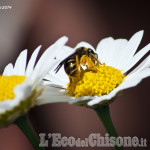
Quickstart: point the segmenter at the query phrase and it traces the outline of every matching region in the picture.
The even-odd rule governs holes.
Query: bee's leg
[[[76,55],[76,73],[78,77],[80,74],[80,68],[81,70],[80,61],[78,55]]]
[[[72,77],[69,77],[70,83],[71,85],[72,81]]]
[[[78,55],[76,55],[76,68],[79,68],[80,65]]]
[[[90,54],[92,59],[93,60],[97,62],[97,65],[102,65],[99,60],[94,56],[96,55]]]
[[[88,64],[87,66],[87,70],[89,68],[93,68],[95,65],[91,58],[89,57],[87,57],[86,60]]]

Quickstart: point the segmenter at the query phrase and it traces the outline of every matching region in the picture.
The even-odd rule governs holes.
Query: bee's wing
[[[56,74],[62,66],[67,60],[68,59],[77,53],[75,51],[74,53],[65,58],[64,60],[60,62],[58,66],[56,67],[54,71],[55,71]]]
[[[67,59],[68,58],[65,59],[59,63],[59,65],[55,68],[54,72],[55,71],[56,74],[65,62]]]

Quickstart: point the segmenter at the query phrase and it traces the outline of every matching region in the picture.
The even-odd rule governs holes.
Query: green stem
[[[113,137],[117,138],[118,136],[112,121],[110,115],[109,109],[109,105],[104,105],[106,106],[102,106],[95,108],[94,109],[98,115],[102,122],[106,130],[109,135],[109,137]],[[115,150],[123,150],[123,149],[122,145],[121,147],[118,147],[116,144],[115,146]]]
[[[39,146],[39,140],[34,132],[31,127],[29,123],[28,122],[27,116],[25,115],[21,117],[16,120],[15,123],[21,130],[26,136],[31,143],[35,149],[36,150],[44,150],[44,148],[40,147]]]

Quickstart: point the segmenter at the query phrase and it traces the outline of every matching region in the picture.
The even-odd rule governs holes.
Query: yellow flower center
[[[24,82],[25,78],[25,76],[0,76],[0,101],[2,101],[8,99],[13,99],[15,96],[14,91],[13,91],[15,86]]]
[[[90,62],[91,66],[90,68],[88,64],[87,67],[85,70],[81,69],[80,74],[79,76],[70,78],[70,82],[67,85],[66,91],[68,91],[70,96],[80,97],[83,96],[101,96],[109,93],[119,85],[121,84],[125,77],[126,76],[121,73],[121,70],[119,70],[110,66],[106,66],[105,63],[102,65],[92,65],[90,59],[87,61],[87,56],[86,58],[86,62]],[[81,57],[81,60],[82,64],[86,64],[85,62],[85,58],[83,56],[84,60]]]

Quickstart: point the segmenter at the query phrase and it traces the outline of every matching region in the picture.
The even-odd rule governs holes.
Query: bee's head
[[[92,49],[88,48],[87,52],[89,57],[91,53],[92,54],[98,59],[98,57],[97,53],[95,53]]]
[[[94,54],[94,51],[92,49],[88,48],[87,52],[89,53],[87,54]]]

